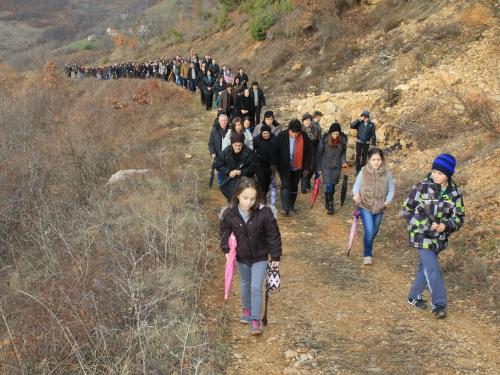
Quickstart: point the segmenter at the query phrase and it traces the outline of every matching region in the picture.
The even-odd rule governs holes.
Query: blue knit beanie
[[[441,172],[449,178],[451,178],[454,173],[456,164],[456,159],[450,154],[440,154],[433,162],[432,166],[432,170],[436,170]]]

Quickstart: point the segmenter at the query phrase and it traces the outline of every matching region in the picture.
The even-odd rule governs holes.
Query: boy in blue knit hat
[[[403,216],[408,223],[410,245],[418,249],[420,260],[413,285],[408,296],[408,303],[417,308],[423,309],[427,307],[426,301],[422,299],[425,286],[428,287],[431,297],[431,308],[437,319],[446,317],[447,298],[444,283],[441,275],[437,258],[439,253],[447,247],[449,234],[459,230],[464,223],[465,211],[461,192],[452,178],[455,170],[456,162],[455,158],[449,154],[441,154],[433,162],[431,172],[419,183],[413,187],[403,205]]]

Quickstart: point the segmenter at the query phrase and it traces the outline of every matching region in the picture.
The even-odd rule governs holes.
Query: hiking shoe
[[[419,309],[426,309],[427,307],[426,301],[422,299],[416,299],[408,298],[408,304],[409,304]]]
[[[294,207],[290,207],[290,212],[292,213],[296,213],[297,211]]]
[[[436,318],[439,319],[445,318],[447,316],[446,307],[441,305],[436,305],[433,311],[433,314],[434,312]]]
[[[251,335],[254,336],[258,336],[262,335],[262,331],[260,327],[260,321],[258,320],[252,320],[250,324],[251,328]]]
[[[250,310],[249,309],[245,309],[244,308],[243,313],[239,320],[242,323],[248,324],[251,323],[250,312]]]
[[[371,256],[367,256],[363,258],[363,264],[366,265],[372,265],[372,258]]]

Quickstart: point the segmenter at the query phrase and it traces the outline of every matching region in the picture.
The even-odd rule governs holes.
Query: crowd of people
[[[208,147],[217,175],[218,187],[229,203],[220,216],[220,245],[229,263],[230,247],[228,241],[232,233],[237,239],[236,262],[240,277],[242,308],[241,323],[250,324],[251,335],[261,335],[260,320],[262,300],[262,283],[267,267],[278,267],[282,254],[281,237],[275,213],[266,203],[272,179],[279,174],[281,210],[284,215],[297,214],[296,203],[299,193],[306,194],[311,190],[311,180],[314,175],[322,178],[325,185],[325,210],[328,215],[334,215],[334,197],[342,168],[347,167],[346,154],[348,139],[339,123],[333,122],[324,135],[320,123],[323,114],[319,111],[304,114],[301,119],[292,119],[284,129],[276,119],[273,111],[268,110],[264,93],[257,81],[250,81],[243,68],[239,67],[235,76],[227,65],[220,66],[207,54],[202,60],[196,55],[185,60],[181,55],[169,60],[117,64],[99,67],[65,66],[66,76],[75,78],[118,79],[124,78],[159,79],[170,81],[194,93],[199,92],[201,104],[207,110],[218,110],[208,141]],[[437,319],[446,317],[447,298],[437,259],[439,253],[447,247],[449,236],[463,225],[465,212],[461,192],[452,178],[457,161],[451,154],[441,154],[435,159],[427,176],[412,188],[403,206],[403,216],[408,223],[410,245],[418,250],[420,261],[413,285],[408,295],[408,304],[420,309],[427,309],[427,301],[423,299],[424,288],[428,287],[431,297],[431,308]],[[393,178],[385,163],[384,151],[376,147],[375,127],[368,110],[362,110],[360,118],[350,124],[350,128],[356,130],[355,181],[352,192],[359,211],[364,230],[363,245],[363,265],[372,265],[373,245],[381,224],[384,212],[390,205],[395,193]],[[264,108],[264,115],[261,122],[261,113]]]

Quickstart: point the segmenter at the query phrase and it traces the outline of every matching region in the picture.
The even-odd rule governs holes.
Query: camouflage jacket
[[[465,210],[461,193],[459,189],[452,179],[450,179],[446,191],[441,194],[441,186],[433,181],[430,173],[424,180],[413,187],[403,205],[403,209],[402,214],[408,223],[410,246],[422,249],[427,249],[438,253],[447,247],[449,234],[459,230],[463,224],[465,215]],[[447,228],[444,232],[433,231],[429,230],[434,222],[439,224],[444,223]]]

